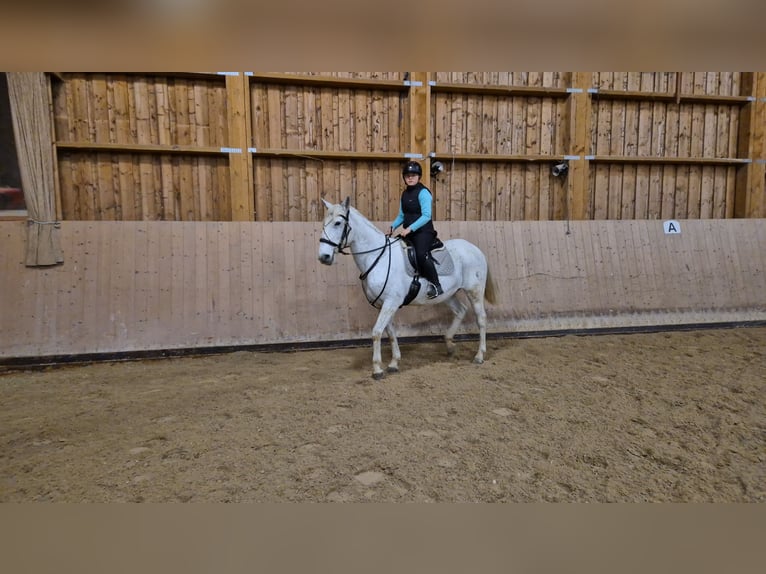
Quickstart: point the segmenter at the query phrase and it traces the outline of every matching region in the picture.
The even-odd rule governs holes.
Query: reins
[[[348,247],[348,238],[350,234],[351,228],[349,220],[350,209],[346,214],[341,216],[345,220],[344,229],[340,241],[337,243],[323,236],[319,241],[337,248],[337,252],[344,255],[359,255],[371,253],[378,251],[380,252],[369,268],[359,276],[360,281],[364,281],[372,270],[376,267],[385,252],[386,248],[390,249],[393,243],[402,240],[399,235],[392,241],[389,235],[385,235],[385,242],[383,246],[364,251],[350,252],[343,251]],[[390,276],[391,262],[391,257],[389,254],[388,265],[386,277],[383,287],[377,297],[372,301],[367,300],[374,307],[376,302],[379,300],[386,288]],[[323,235],[326,234],[323,227]]]

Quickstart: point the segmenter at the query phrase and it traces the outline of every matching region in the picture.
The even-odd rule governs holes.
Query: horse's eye
[[[337,226],[341,225],[341,222],[340,221],[336,221],[334,225],[337,227]]]

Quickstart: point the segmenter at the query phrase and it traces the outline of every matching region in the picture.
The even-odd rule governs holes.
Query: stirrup
[[[427,299],[433,299],[443,294],[443,288],[439,285],[430,284],[427,293]]]

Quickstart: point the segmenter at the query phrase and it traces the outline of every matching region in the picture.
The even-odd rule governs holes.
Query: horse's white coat
[[[362,274],[373,268],[361,283],[367,299],[381,309],[372,330],[373,350],[373,377],[377,379],[384,376],[381,358],[381,338],[384,331],[388,333],[392,349],[392,359],[388,366],[388,372],[398,371],[398,365],[401,355],[392,319],[410,290],[411,278],[406,274],[403,250],[396,245],[393,249],[387,246],[386,236],[357,210],[351,206],[348,198],[341,204],[332,204],[323,200],[327,210],[323,225],[322,236],[326,242],[320,242],[318,257],[321,264],[332,265],[339,248],[348,248]],[[439,275],[444,294],[434,299],[428,299],[426,295],[427,280],[421,279],[421,290],[410,305],[447,304],[454,313],[454,319],[445,335],[448,352],[454,353],[454,337],[467,311],[466,307],[455,295],[461,289],[465,292],[474,310],[479,330],[479,348],[473,361],[482,364],[486,350],[486,315],[484,300],[492,302],[493,290],[486,258],[479,248],[464,239],[452,239],[444,242],[453,260],[455,270],[448,275]],[[385,251],[375,265],[381,250]],[[347,228],[347,235],[344,240],[343,234]]]

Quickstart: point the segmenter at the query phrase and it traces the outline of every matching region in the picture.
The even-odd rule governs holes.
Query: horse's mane
[[[381,234],[384,233],[379,229],[363,214],[353,206],[349,206],[351,211],[359,217],[365,225]]]

